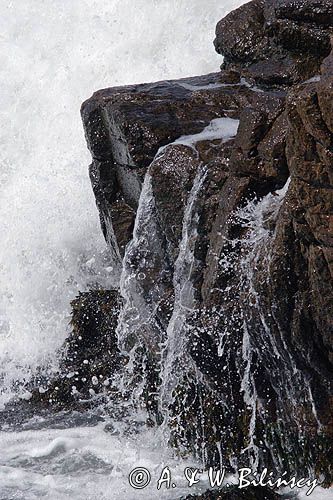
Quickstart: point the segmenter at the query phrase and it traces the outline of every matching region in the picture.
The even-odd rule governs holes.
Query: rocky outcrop
[[[47,380],[43,377],[34,379],[29,404],[38,408],[50,408],[54,410],[75,409],[82,409],[106,398],[114,397],[116,391],[113,384],[115,374],[120,372],[127,360],[120,354],[117,342],[116,331],[121,300],[117,291],[107,290],[92,290],[81,294],[72,303],[72,315],[71,324],[72,330],[64,345],[60,354],[61,359],[58,374]]]
[[[239,71],[245,77],[252,81],[266,85],[289,85],[306,80],[319,72],[321,62],[330,53],[330,36],[333,24],[333,8],[330,0],[255,0],[244,5],[232,12],[217,24],[215,46],[217,51],[225,56],[223,67]]]
[[[261,122],[267,120],[260,133],[269,142],[267,133],[279,114],[284,98],[284,91],[274,91],[265,93],[255,92],[240,82],[239,75],[229,72],[223,72],[187,79],[101,90],[82,105],[82,115],[88,144],[93,160],[90,170],[91,179],[101,219],[102,229],[107,240],[114,251],[115,258],[119,260],[124,253],[124,249],[131,237],[143,179],[148,167],[154,159],[159,149],[184,135],[197,134],[214,119],[223,117],[238,118],[243,108],[261,109]],[[271,144],[262,144],[263,151],[259,155],[269,170],[276,167],[268,167],[269,162],[274,163],[271,151]],[[239,156],[249,154],[240,143]],[[267,171],[267,178],[272,178],[276,174]],[[252,119],[244,115],[244,121]]]
[[[294,88],[290,93],[287,105],[288,116],[290,125],[286,151],[292,179],[287,201],[290,219],[299,260],[295,268],[299,286],[295,296],[295,306],[291,320],[294,327],[293,332],[302,332],[302,341],[297,337],[294,342],[317,374],[318,380],[313,375],[313,387],[322,403],[320,412],[323,425],[332,431],[332,401],[323,397],[322,385],[331,378],[333,343],[333,298],[332,294],[333,282],[332,264],[333,250],[332,226],[333,216],[333,193],[332,188],[333,158],[332,153],[333,139],[331,121],[333,90],[333,54],[323,61],[320,82]],[[287,229],[285,220],[279,229],[277,236],[277,248]]]
[[[118,322],[118,341],[129,356],[132,369],[129,385],[137,383],[143,388],[139,404],[146,403],[152,420],[168,423],[171,444],[182,450],[191,450],[208,465],[225,465],[232,470],[239,464],[267,467],[277,472],[314,471],[329,485],[333,477],[329,458],[333,432],[332,411],[332,233],[333,59],[330,44],[333,22],[332,3],[327,0],[253,0],[228,15],[217,26],[215,47],[225,57],[221,72],[195,78],[100,90],[81,106],[87,142],[92,155],[91,178],[105,236],[123,270],[120,289],[124,302]]]

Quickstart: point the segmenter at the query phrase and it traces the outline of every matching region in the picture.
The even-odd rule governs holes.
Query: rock
[[[333,477],[329,456],[333,433],[332,410],[332,268],[333,64],[333,55],[329,55],[332,26],[332,3],[327,1],[255,0],[237,9],[218,24],[215,46],[225,57],[222,72],[194,78],[100,90],[82,105],[82,116],[89,148],[92,154],[91,178],[105,236],[119,263],[123,259],[122,291],[125,301],[120,315],[122,348],[132,353],[130,386],[140,383],[140,404],[147,407],[152,423],[167,422],[170,432],[170,443],[182,453],[191,452],[207,466],[225,466],[230,470],[251,464],[279,473],[313,471],[329,485]],[[211,133],[215,119],[239,119],[238,130],[224,139]],[[246,499],[262,493],[246,490]],[[226,498],[242,492],[217,493]]]
[[[130,239],[133,226],[133,220],[139,199],[144,175],[159,149],[184,135],[200,133],[213,119],[225,116],[238,119],[241,109],[248,106],[275,109],[284,98],[283,93],[269,92],[263,95],[240,83],[238,74],[229,70],[200,77],[107,89],[97,92],[82,105],[81,112],[88,145],[94,160],[90,168],[90,175],[100,216],[103,233],[113,252],[115,259],[120,262],[125,246]],[[119,204],[127,206],[125,211],[118,211]]]
[[[302,345],[311,345],[311,356],[305,347],[304,355],[308,359],[316,359],[316,370],[320,364],[325,373],[332,355],[333,346],[331,333],[333,325],[332,268],[332,251],[333,241],[332,226],[333,203],[332,184],[333,162],[331,155],[333,136],[326,119],[327,113],[326,100],[320,101],[319,94],[333,97],[333,57],[332,53],[322,66],[323,78],[319,83],[305,85],[302,89],[296,88],[290,95],[287,107],[290,125],[287,143],[287,158],[293,181],[290,219],[291,218],[296,241],[298,242],[300,255],[303,261],[302,270],[299,268],[299,282],[303,284],[299,304],[307,304],[309,316],[308,323],[312,325],[311,338],[304,338]],[[305,311],[296,309],[296,315],[303,315]],[[304,285],[304,280],[308,278],[308,289]],[[303,337],[307,337],[306,330]]]
[[[153,161],[149,170],[152,177],[152,188],[154,193],[156,208],[163,233],[166,238],[166,243],[171,260],[174,262],[178,253],[178,248],[182,233],[182,224],[187,198],[193,184],[194,178],[200,164],[200,160],[195,151],[187,146],[175,144],[166,148],[162,155]],[[168,186],[167,190],[164,188]]]
[[[303,0],[300,2],[296,2],[292,0],[278,0],[276,3],[276,13],[278,18],[282,18],[309,23],[314,23],[326,27],[333,27],[333,14],[331,0]]]
[[[72,318],[71,322],[72,330],[62,349],[62,359],[59,369],[59,374],[50,380],[37,379],[33,380],[32,397],[29,403],[37,407],[52,407],[53,409],[80,408],[84,402],[89,403],[93,396],[112,392],[112,383],[114,374],[120,371],[126,360],[120,354],[117,343],[116,330],[120,304],[119,292],[108,290],[93,290],[80,294],[72,303]],[[42,391],[35,386],[43,387]]]
[[[240,124],[235,144],[231,158],[231,168],[235,176],[255,177],[263,186],[266,185],[266,190],[273,190],[284,185],[288,177],[288,169],[284,151],[285,149],[285,139],[287,131],[287,121],[286,116],[283,110],[284,103],[283,98],[276,100],[275,109],[271,110],[261,107],[245,108],[240,115]],[[272,105],[272,101],[268,104]]]
[[[110,218],[110,223],[112,226],[114,237],[121,256],[124,256],[126,246],[132,238],[135,220],[136,211],[123,200],[116,198],[114,202],[110,206],[109,210]],[[107,239],[108,242],[113,241],[112,237]],[[105,219],[106,218],[102,217],[102,224]]]
[[[219,268],[219,260],[225,246],[230,236],[232,230],[229,223],[233,213],[242,203],[251,191],[251,183],[250,179],[245,177],[241,178],[237,178],[230,176],[227,180],[221,191],[219,204],[209,237],[209,246],[204,273],[202,292],[204,303],[208,305],[220,302],[219,297],[222,291],[218,284],[221,278]]]
[[[225,57],[226,66],[238,65],[244,64],[245,66],[268,57],[272,54],[273,50],[271,46],[269,37],[265,29],[266,20],[264,13],[265,0],[256,0],[246,3],[229,14],[218,23],[216,29],[216,37],[214,43],[216,51]]]
[[[255,409],[257,439],[263,433],[274,463],[278,455],[287,469],[296,460],[300,469],[311,459],[304,447],[305,441],[321,459],[315,461],[316,475],[322,474],[329,485],[333,472],[328,464],[329,450],[332,444],[332,307],[333,303],[332,270],[332,226],[330,222],[333,211],[331,147],[333,138],[324,116],[328,116],[327,103],[332,92],[333,71],[329,77],[331,55],[323,64],[324,79],[293,87],[289,94],[283,120],[288,119],[286,139],[279,148],[283,155],[283,164],[290,170],[291,180],[286,197],[276,213],[258,212],[257,218],[263,217],[265,224],[260,231],[268,231],[264,245],[256,247],[265,232],[253,233],[255,238],[247,249],[247,231],[230,216],[250,193],[248,176],[235,190],[234,180],[229,177],[222,190],[229,188],[228,195],[221,196],[221,208],[218,212],[211,238],[204,283],[202,327],[197,328],[197,337],[191,353],[200,369],[223,398],[233,401],[233,411],[225,419],[213,418],[220,431],[228,422],[239,435],[243,432],[237,428],[237,418],[246,421],[247,409],[235,394],[245,389],[245,380],[240,377],[244,347],[244,337],[241,333],[245,320],[247,348],[252,349],[253,377],[246,389],[259,397],[261,410]],[[246,111],[242,113],[249,126],[242,128],[242,118],[232,157],[242,148],[247,152],[260,139],[264,125],[260,111]],[[240,163],[240,173],[245,176],[247,167],[250,174],[252,165],[250,154],[248,160]],[[224,332],[223,355],[217,356],[218,332]],[[236,448],[222,433],[218,435],[223,449]],[[325,95],[323,104],[326,114],[321,111],[318,91]],[[221,385],[221,373],[230,380],[225,388]],[[208,427],[213,427],[210,414],[206,411]],[[257,183],[251,189],[260,196]],[[293,377],[303,381],[289,384]],[[237,173],[237,162],[233,161],[234,172]],[[255,251],[250,259],[252,243]],[[237,362],[237,357],[243,349],[243,353]],[[278,424],[281,417],[285,424]],[[277,436],[283,433],[283,441]],[[274,208],[273,196],[270,205]]]
[[[215,49],[225,57],[223,67],[236,70],[249,80],[264,85],[289,85],[306,80],[318,74],[321,62],[330,53],[330,37],[333,25],[333,7],[330,1],[307,0],[301,3],[290,0],[254,0],[236,9],[218,23],[216,30]]]

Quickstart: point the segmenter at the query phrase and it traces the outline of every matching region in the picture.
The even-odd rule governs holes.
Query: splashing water
[[[187,0],[109,0],[47,0],[40,2],[21,0],[18,8],[14,2],[5,0],[2,5],[0,45],[1,49],[0,70],[2,85],[0,169],[0,230],[2,238],[0,253],[0,358],[1,406],[33,375],[37,368],[44,367],[52,371],[57,367],[56,350],[61,346],[68,331],[70,302],[78,292],[93,286],[111,286],[115,284],[112,263],[101,233],[97,212],[87,172],[90,156],[87,152],[79,112],[81,102],[99,88],[130,83],[174,78],[217,71],[221,60],[212,47],[215,24],[225,13],[241,4],[243,0],[208,1],[195,0],[189,4]],[[26,434],[18,432],[2,433],[0,439],[6,450],[0,465],[0,497],[10,498],[15,494],[15,498],[97,498],[147,498],[145,490],[142,495],[128,490],[127,474],[131,467],[142,462],[159,468],[169,456],[158,446],[152,433],[143,436],[139,443],[106,438],[100,427],[86,433],[74,425],[65,431],[53,429],[49,422],[47,432],[37,429]],[[69,439],[71,444],[58,448],[54,456],[32,457],[30,452],[37,447],[45,449],[57,439]],[[87,456],[80,449],[88,442],[100,450]],[[153,488],[149,498],[163,498]],[[67,467],[74,462],[78,466],[76,471]],[[106,473],[111,462],[112,474]]]
[[[274,322],[274,303],[268,312],[267,307],[263,302],[263,293],[258,291],[258,273],[261,286],[271,275],[272,255],[274,239],[276,235],[275,223],[279,212],[283,205],[290,183],[290,178],[281,190],[269,194],[260,200],[255,198],[236,211],[231,218],[247,232],[242,238],[228,241],[232,246],[241,248],[240,259],[229,248],[220,260],[220,266],[227,271],[233,267],[238,267],[239,275],[238,279],[239,303],[246,302],[249,307],[237,308],[242,336],[241,355],[242,361],[239,365],[239,372],[242,373],[241,387],[244,403],[250,413],[248,432],[248,445],[241,453],[247,453],[252,469],[257,471],[260,464],[260,439],[257,435],[257,420],[259,415],[265,423],[265,411],[262,406],[255,379],[255,374],[259,367],[259,374],[261,367],[260,362],[264,359],[272,374],[273,389],[278,396],[278,403],[282,407],[279,409],[287,422],[292,413],[296,421],[301,401],[310,404],[318,434],[321,428],[307,375],[297,367],[297,362],[287,344],[283,330],[277,322],[277,333],[271,329],[271,317]],[[220,355],[225,354],[227,336],[226,331],[221,331],[219,348]],[[271,452],[273,460],[277,467],[283,468],[278,451],[271,446],[267,445]],[[313,476],[313,470],[309,467],[308,474]],[[288,443],[287,447],[292,449],[292,444]],[[301,426],[298,432],[301,436]]]
[[[206,175],[206,171],[202,168],[199,168],[195,178],[193,184],[186,206],[183,220],[182,237],[179,248],[179,253],[175,263],[175,267],[173,279],[173,284],[175,292],[175,296],[173,312],[167,329],[166,336],[167,337],[165,349],[162,358],[162,369],[161,376],[162,384],[160,390],[161,407],[167,415],[168,409],[172,403],[173,393],[186,367],[188,369],[189,360],[187,355],[188,347],[187,345],[188,333],[186,333],[188,316],[194,312],[196,301],[192,282],[196,261],[194,254],[194,247],[198,236],[197,229],[199,218],[197,211],[197,206],[199,199],[199,194],[203,187]]]
[[[240,288],[248,289],[249,296],[254,298],[258,310],[260,311],[260,306],[258,303],[258,295],[255,289],[254,282],[254,274],[257,268],[260,252],[264,247],[268,247],[272,236],[269,231],[265,226],[265,221],[270,220],[276,220],[279,211],[282,205],[290,183],[290,178],[283,188],[274,194],[270,193],[264,197],[261,201],[253,200],[237,212],[236,217],[243,226],[247,228],[248,233],[245,239],[242,243],[245,250],[245,256],[241,261],[241,271]],[[248,329],[246,318],[243,318],[243,333],[242,354],[245,367],[241,385],[244,401],[248,408],[251,408],[251,416],[249,426],[249,445],[243,452],[249,451],[251,465],[254,470],[258,470],[259,462],[259,448],[255,441],[257,408],[258,397],[254,380],[252,367],[254,351]],[[275,355],[279,357],[279,352],[275,342],[274,336],[269,334],[263,315],[260,315],[268,337],[272,342],[272,349]]]
[[[107,86],[185,76],[217,70],[220,59],[212,47],[215,24],[228,11],[243,2],[238,0],[218,1],[210,0],[204,4],[198,0],[189,5],[187,1],[154,0],[124,1],[80,0],[47,0],[41,3],[22,0],[18,10],[10,0],[3,2],[1,21],[1,74],[2,86],[0,170],[0,227],[2,238],[0,258],[0,360],[3,385],[2,404],[9,399],[15,382],[27,380],[39,365],[56,366],[55,350],[61,346],[68,329],[69,303],[77,293],[92,284],[113,284],[110,262],[101,233],[87,172],[87,166],[90,160],[85,144],[79,114],[80,103],[95,90]]]

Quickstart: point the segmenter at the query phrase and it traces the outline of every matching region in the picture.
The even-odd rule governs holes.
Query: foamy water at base
[[[65,429],[30,430],[19,432],[0,433],[1,448],[0,465],[0,498],[32,500],[43,498],[50,500],[68,499],[87,500],[128,500],[145,499],[153,500],[178,498],[194,489],[186,488],[186,480],[183,472],[186,466],[195,467],[194,461],[176,460],[169,450],[161,448],[154,431],[150,429],[128,437],[111,435],[104,431],[105,423],[101,423],[93,427],[80,427]],[[144,467],[150,471],[152,479],[148,487],[141,490],[129,486],[129,474],[135,467]],[[176,484],[176,488],[157,490],[157,481],[162,471],[168,465],[172,473],[172,481]],[[208,484],[202,483],[201,487],[195,491],[207,489]]]
[[[207,474],[200,474],[200,483],[190,488],[184,474],[185,467],[195,468],[200,466],[192,460],[175,458],[170,449],[161,446],[161,442],[155,430],[144,428],[140,431],[127,436],[121,434],[113,435],[104,431],[107,421],[93,426],[62,429],[56,428],[49,428],[16,432],[0,432],[1,447],[0,454],[0,500],[38,500],[44,498],[48,500],[70,499],[75,500],[136,500],[140,499],[151,500],[177,500],[184,496],[205,491],[210,487]],[[143,489],[135,489],[129,485],[129,475],[132,470],[139,467],[144,467],[150,471],[151,479],[150,485]],[[307,487],[298,492],[298,498],[311,498],[311,500],[332,500],[332,490],[327,490],[317,487],[310,497],[306,496]],[[167,465],[170,469],[172,482],[176,487],[166,488],[165,482],[158,491],[157,484],[163,470]],[[230,484],[237,483],[236,478],[229,477],[224,480]],[[286,498],[295,498],[290,494]]]

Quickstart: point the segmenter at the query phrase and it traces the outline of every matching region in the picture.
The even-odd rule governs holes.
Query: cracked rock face
[[[223,67],[238,70],[248,79],[264,85],[289,85],[306,80],[319,72],[321,61],[330,54],[330,38],[332,34],[333,20],[333,6],[330,0],[255,0],[244,5],[232,12],[218,23],[216,31],[215,47],[217,51],[225,56]]]
[[[100,215],[103,232],[107,240],[113,245],[116,258],[123,254],[125,245],[130,239],[134,215],[139,200],[141,187],[145,172],[160,148],[183,136],[199,133],[214,119],[222,117],[239,118],[242,112],[241,123],[245,133],[239,135],[239,150],[233,154],[236,164],[251,155],[252,171],[248,174],[265,178],[262,182],[276,183],[276,178],[280,176],[279,183],[285,178],[286,170],[283,166],[283,160],[277,168],[277,159],[282,155],[280,144],[284,142],[283,133],[270,138],[268,132],[281,112],[285,96],[285,90],[269,91],[265,93],[253,91],[239,79],[236,73],[225,72],[175,81],[107,89],[95,93],[82,107],[82,114],[88,145],[93,157],[90,173]],[[245,144],[245,137],[249,124],[251,109],[253,114],[260,108],[261,130],[253,123],[252,144]],[[256,147],[264,137],[259,154],[254,154]],[[120,212],[119,207],[125,206],[126,210]],[[245,168],[250,171],[250,161]],[[111,220],[113,231],[109,230]],[[237,176],[241,169],[237,167]],[[261,169],[266,172],[261,176]]]
[[[155,401],[147,397],[159,420],[167,398],[171,443],[181,449],[203,450],[205,464],[218,465],[221,459],[228,464],[267,466],[276,471],[315,470],[328,485],[333,478],[328,454],[332,441],[332,227],[333,66],[330,43],[332,31],[333,5],[330,1],[254,0],[231,13],[217,24],[215,47],[225,57],[221,72],[182,80],[107,89],[95,93],[82,107],[82,116],[89,148],[92,154],[91,176],[105,236],[120,261],[131,238],[138,205],[142,205],[141,186],[148,171],[154,208],[144,214],[153,218],[154,238],[145,250],[138,243],[145,231],[136,220],[136,251],[131,250],[130,268],[144,276],[138,286],[141,306],[155,311],[143,328],[137,327],[130,340],[134,346],[137,338],[148,354],[151,373],[159,373],[149,380],[149,390],[156,395],[172,369],[172,360],[167,361],[168,370],[164,369],[158,346],[162,340],[171,352],[175,335],[182,356],[174,352],[174,370],[169,399],[164,394]],[[215,119],[239,120],[237,133],[225,140],[210,135]],[[184,316],[177,305],[180,284],[191,288],[192,302],[185,319],[186,329],[174,330]],[[193,204],[192,198],[200,169],[205,169],[205,178]],[[179,266],[179,256],[192,264],[186,282]],[[188,219],[191,202],[194,216]]]

